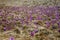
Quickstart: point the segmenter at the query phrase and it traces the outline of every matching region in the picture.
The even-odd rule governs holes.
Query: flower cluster
[[[40,6],[28,7],[22,6],[24,7],[13,7],[7,6],[5,7],[4,7],[0,9],[0,22],[2,26],[10,28],[11,26],[13,29],[16,24],[17,26],[21,24],[22,22],[22,24],[26,23],[29,24],[29,21],[32,22],[32,20],[42,20],[44,24],[45,24],[50,27],[51,26],[55,24],[56,22],[60,28],[60,21],[59,23],[60,17],[60,9],[59,11],[60,7],[56,6],[54,7],[52,6],[48,7]]]

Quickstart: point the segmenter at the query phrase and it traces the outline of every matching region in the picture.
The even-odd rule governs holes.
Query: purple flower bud
[[[12,37],[10,37],[10,40],[14,40],[14,38]]]
[[[34,30],[35,33],[39,32],[37,31],[39,30]]]
[[[39,15],[37,19],[38,20],[42,20],[42,19]]]
[[[50,23],[48,22],[44,23],[48,26],[46,27],[50,27]]]
[[[5,26],[4,31],[6,31],[6,27]]]
[[[34,36],[34,32],[31,32],[31,36]]]
[[[58,22],[58,26],[60,29],[60,22]]]
[[[57,31],[60,33],[60,30]]]

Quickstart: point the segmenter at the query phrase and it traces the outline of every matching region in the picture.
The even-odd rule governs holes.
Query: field
[[[3,1],[5,0],[0,0],[0,40],[60,40],[60,4],[59,6],[60,2],[59,4],[60,0],[44,0],[46,1],[42,0],[28,0],[30,1],[26,0],[13,0],[9,1],[11,0],[7,0]]]

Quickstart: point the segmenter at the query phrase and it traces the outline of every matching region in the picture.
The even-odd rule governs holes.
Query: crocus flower
[[[10,40],[14,40],[14,38],[12,37],[10,37]]]
[[[6,27],[5,26],[4,31],[6,31]]]
[[[48,22],[44,23],[48,26],[46,27],[50,27],[50,23]]]
[[[60,30],[57,31],[60,33]]]
[[[31,36],[34,36],[34,32],[31,32]]]
[[[34,32],[37,33],[39,31],[35,29]]]
[[[58,22],[58,26],[60,29],[60,22]]]

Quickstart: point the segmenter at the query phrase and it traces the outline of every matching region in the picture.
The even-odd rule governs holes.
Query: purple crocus
[[[32,21],[33,17],[32,18],[32,14],[30,14],[30,21]]]
[[[38,15],[37,20],[42,20],[42,18],[43,17],[39,16]]]
[[[4,31],[6,31],[6,27],[4,27]]]
[[[34,32],[37,33],[39,31],[35,29]]]
[[[58,22],[58,26],[60,29],[60,22]]]
[[[57,31],[60,33],[60,30]]]
[[[14,40],[14,38],[12,37],[10,37],[10,40]]]
[[[48,26],[46,27],[50,27],[50,23],[48,22],[44,23]]]
[[[57,22],[57,20],[55,19],[51,19],[51,23],[53,24]]]
[[[34,36],[34,32],[31,32],[31,36]]]

